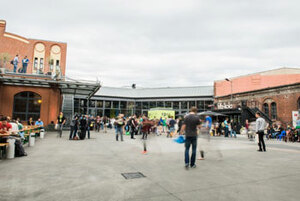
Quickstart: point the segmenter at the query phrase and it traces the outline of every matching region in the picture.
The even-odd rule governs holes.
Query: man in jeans
[[[184,120],[181,131],[182,134],[185,130],[186,139],[185,144],[185,166],[188,170],[189,165],[191,166],[189,167],[195,168],[196,167],[195,162],[196,157],[197,141],[197,129],[200,125],[200,120],[198,116],[196,115],[197,113],[197,109],[196,107],[192,107],[190,110],[190,112],[184,119]],[[189,151],[191,144],[192,146],[192,150],[191,161],[189,158]]]
[[[13,65],[14,67],[13,72],[16,73],[17,71],[17,67],[19,62],[18,57],[18,55],[16,55],[13,61]]]
[[[66,119],[63,114],[63,112],[60,112],[60,114],[57,118],[57,120],[56,124],[58,124],[58,128],[60,139],[62,137],[62,133],[63,125],[65,124],[66,120]]]
[[[262,118],[260,113],[258,111],[256,114],[256,132],[258,135],[259,140],[258,147],[259,145],[259,150],[256,151],[262,152],[262,151],[266,152],[266,149],[264,140],[263,135],[264,137],[264,132],[265,126],[266,124],[264,119]]]

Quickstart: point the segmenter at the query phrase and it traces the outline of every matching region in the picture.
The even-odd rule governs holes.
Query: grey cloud
[[[295,0],[278,1],[274,0],[254,0],[250,1],[232,0],[223,1],[219,0],[204,1],[194,0],[181,1],[177,0],[152,1],[140,0],[96,0],[74,1],[69,0],[53,1],[40,1],[29,0],[25,1],[19,1],[14,5],[7,1],[3,1],[0,9],[1,17],[8,21],[7,31],[34,38],[63,41],[68,42],[67,71],[69,77],[82,78],[94,80],[98,75],[105,85],[124,86],[134,82],[145,87],[149,86],[212,85],[214,80],[285,66],[297,67],[300,44],[299,35],[300,3]]]

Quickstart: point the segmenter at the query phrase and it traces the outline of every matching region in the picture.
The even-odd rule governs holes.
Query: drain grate
[[[145,175],[144,175],[140,172],[134,172],[132,173],[121,173],[122,176],[126,179],[134,179],[146,177]]]

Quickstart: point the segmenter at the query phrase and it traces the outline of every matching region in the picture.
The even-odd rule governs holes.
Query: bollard
[[[7,141],[9,144],[7,148],[7,159],[13,159],[15,156],[15,139],[8,139]]]
[[[30,147],[34,146],[35,142],[35,133],[31,133],[29,137],[29,147]]]
[[[43,139],[45,134],[44,130],[43,132],[42,130],[40,133],[40,138]]]

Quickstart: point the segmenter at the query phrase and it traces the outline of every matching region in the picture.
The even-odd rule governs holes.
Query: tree
[[[11,58],[11,55],[7,53],[3,52],[5,53],[0,53],[0,68],[6,68],[7,62],[8,64]]]

